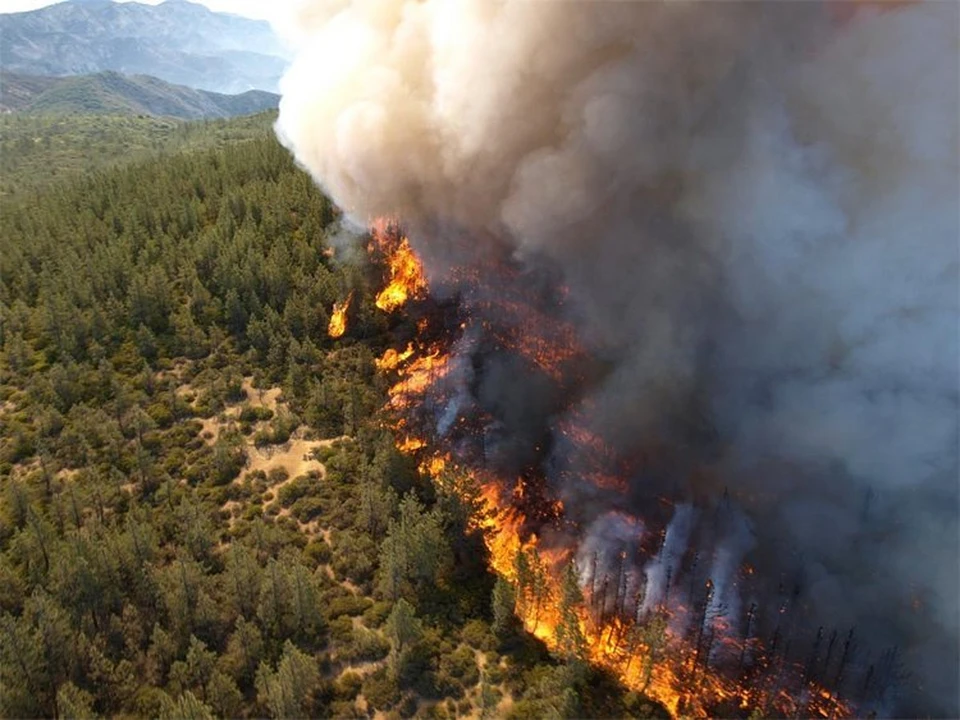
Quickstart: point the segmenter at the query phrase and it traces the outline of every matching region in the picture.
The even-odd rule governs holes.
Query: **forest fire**
[[[478,486],[484,509],[475,520],[484,537],[493,571],[513,583],[517,597],[515,611],[525,628],[564,658],[577,646],[582,657],[610,669],[629,687],[655,698],[677,716],[744,716],[754,710],[766,716],[846,717],[852,709],[838,694],[821,686],[835,652],[836,639],[822,664],[818,647],[805,666],[787,655],[777,634],[768,649],[755,632],[756,606],[747,611],[746,630],[740,635],[715,597],[719,594],[718,583],[708,576],[695,588],[693,571],[681,579],[678,564],[674,584],[656,598],[652,589],[639,586],[630,564],[641,547],[645,521],[627,512],[618,512],[607,523],[627,529],[626,543],[612,549],[591,545],[588,532],[566,516],[563,502],[550,496],[550,491],[526,478],[506,478],[491,470],[472,446],[484,444],[467,409],[441,433],[435,408],[452,399],[444,384],[452,371],[457,342],[470,333],[474,319],[443,323],[428,313],[417,321],[417,337],[401,351],[390,347],[376,363],[379,370],[393,379],[387,413],[393,420],[399,451],[418,458],[420,470],[442,487]],[[626,494],[628,481],[617,473],[628,471],[602,437],[577,422],[574,414],[561,426],[560,433],[584,462],[582,478],[605,491]],[[559,366],[542,359],[576,356],[576,346],[565,328],[555,334],[555,348],[544,334],[533,341],[538,353],[530,356],[522,338],[493,332],[498,342],[515,342],[514,351],[550,377]],[[580,599],[573,608],[565,606],[565,576],[576,576]],[[734,586],[749,579],[755,570],[747,564],[734,571]],[[510,304],[506,314],[511,317],[536,313]],[[660,548],[652,550],[654,560],[664,554],[665,537],[661,532]],[[397,253],[411,252],[406,242],[396,245]],[[419,288],[426,303],[430,303],[425,282]],[[680,584],[690,585],[690,593],[680,592]],[[576,637],[571,642],[571,617]]]
[[[380,365],[398,381],[389,404],[418,463],[498,488],[492,546],[535,548],[546,570],[516,612],[563,656],[579,624],[587,651],[681,714],[870,715],[960,717],[956,543],[960,530],[957,292],[958,183],[957,146],[957,5],[953,3],[698,3],[426,2],[391,0],[374,4],[345,2],[304,15],[303,51],[286,76],[277,134],[352,220],[401,215],[410,241],[393,222],[376,224],[369,250],[385,271],[379,305],[395,342]],[[512,549],[495,563],[508,574]],[[530,560],[514,584],[528,586]]]
[[[352,292],[341,302],[335,302],[330,317],[328,328],[328,335],[332,338],[338,338],[344,335],[347,328],[347,321],[346,316],[352,301],[353,295]]]
[[[376,296],[376,306],[383,311],[392,312],[402,307],[408,299],[417,298],[426,290],[426,282],[420,260],[414,253],[407,238],[400,233],[395,222],[380,220],[372,225],[370,251],[382,253],[387,261],[389,269],[389,282]]]

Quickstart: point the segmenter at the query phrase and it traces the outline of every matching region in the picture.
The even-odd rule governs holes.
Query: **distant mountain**
[[[283,48],[268,23],[211,11],[203,6],[182,0],[171,0],[154,6],[137,3],[115,3],[109,0],[74,0],[27,12],[0,15],[0,67],[11,72],[37,76],[62,76],[87,74],[110,70],[132,75],[150,75],[174,83],[224,93],[237,93],[252,89],[274,90],[286,64]]]
[[[279,96],[258,89],[233,96],[176,85],[148,76],[126,76],[109,71],[92,75],[58,78],[28,76],[4,72],[0,76],[0,111],[14,111],[31,114],[103,114],[168,116],[185,119],[218,118],[250,114],[278,107]]]

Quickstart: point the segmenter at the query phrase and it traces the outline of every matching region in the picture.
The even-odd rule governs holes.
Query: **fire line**
[[[842,699],[803,676],[799,692],[788,692],[782,679],[791,668],[768,667],[785,661],[766,654],[756,638],[733,636],[723,615],[709,615],[707,600],[701,609],[664,601],[651,611],[642,614],[639,599],[628,598],[618,590],[613,610],[608,607],[610,577],[600,578],[595,570],[583,588],[584,602],[577,609],[577,621],[586,646],[586,658],[613,671],[627,687],[645,693],[677,715],[712,716],[717,706],[815,717],[845,717],[852,711]],[[453,451],[417,420],[417,411],[428,392],[436,388],[449,371],[454,336],[436,332],[425,317],[417,322],[418,336],[401,350],[390,348],[375,362],[379,371],[394,379],[386,412],[393,420],[398,450],[418,458],[420,470],[437,484],[458,487],[478,486],[485,510],[475,521],[484,537],[494,572],[518,585],[518,566],[523,565],[542,581],[536,599],[519,588],[516,612],[527,631],[544,641],[551,650],[558,650],[559,604],[564,569],[573,561],[574,547],[545,546],[518,504],[537,492],[521,479],[513,483],[455,459]],[[373,229],[370,253],[383,253],[389,273],[388,283],[376,303],[385,312],[395,312],[412,299],[429,297],[421,266],[407,240],[394,224],[380,222]],[[730,656],[758,658],[752,673],[726,673],[711,666],[710,655],[718,648]],[[601,440],[583,427],[564,427],[563,436],[601,458],[609,455]],[[570,345],[551,348],[539,338],[532,338],[537,351],[530,358],[570,356]],[[597,473],[597,486],[622,489],[624,481],[615,475]],[[546,514],[563,522],[563,503],[541,498],[550,508]],[[470,328],[470,318],[456,327],[461,334]],[[714,586],[709,579],[703,591],[710,598]],[[698,627],[694,640],[682,628]],[[557,366],[544,362],[543,372],[551,373]],[[753,568],[745,565],[740,575],[752,575]]]

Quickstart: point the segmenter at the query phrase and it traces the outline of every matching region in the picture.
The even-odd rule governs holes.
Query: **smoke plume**
[[[379,215],[402,218],[434,284],[456,286],[448,271],[505,257],[564,288],[563,315],[603,371],[582,382],[571,410],[507,367],[485,373],[484,403],[498,409],[513,437],[557,434],[567,412],[575,412],[620,455],[656,447],[629,479],[631,503],[670,492],[680,503],[731,505],[700,565],[715,578],[714,602],[747,607],[723,578],[746,558],[798,590],[784,596],[833,626],[850,627],[879,647],[899,646],[912,676],[897,712],[959,715],[958,703],[958,218],[958,7],[954,2],[884,6],[804,3],[594,2],[455,0],[313,0],[300,8],[300,53],[283,81],[278,134],[331,197],[360,225]],[[561,496],[580,512],[586,547],[614,542],[625,526],[592,485],[577,482],[578,463],[556,442],[549,462]],[[703,534],[694,518],[717,515],[680,504],[661,550],[634,573],[648,585],[647,603],[656,603],[688,543]]]

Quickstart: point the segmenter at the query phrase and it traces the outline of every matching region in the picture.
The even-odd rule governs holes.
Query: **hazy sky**
[[[223,11],[256,18],[267,19],[276,16],[279,8],[286,4],[283,0],[273,0],[269,3],[262,0],[192,0],[218,11]],[[51,0],[0,0],[0,13],[18,12],[33,9],[47,5],[54,4]],[[161,0],[137,0],[146,4],[158,4]],[[117,0],[123,2],[129,0]]]

